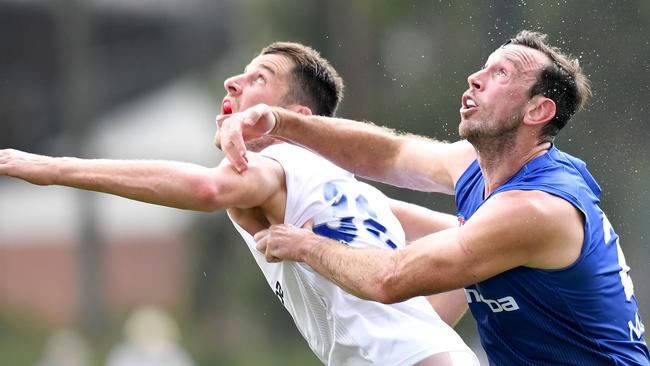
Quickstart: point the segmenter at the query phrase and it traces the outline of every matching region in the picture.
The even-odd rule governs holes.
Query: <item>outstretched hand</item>
[[[312,231],[313,222],[309,221],[301,228],[286,224],[274,225],[267,229],[258,232],[254,237],[257,243],[255,248],[260,252],[264,254],[268,263],[280,262],[284,259],[294,261],[304,261],[305,255],[317,236]]]
[[[4,175],[19,178],[34,184],[41,185],[49,184],[48,178],[48,162],[52,159],[51,157],[34,154],[12,149],[2,149],[0,152],[0,176]]]
[[[245,141],[260,137],[271,132],[275,126],[276,122],[276,117],[271,107],[265,104],[258,104],[244,111],[228,115],[221,115],[217,116],[217,124],[219,128],[219,132],[220,146],[226,157],[239,172],[246,170],[247,166],[246,150]]]

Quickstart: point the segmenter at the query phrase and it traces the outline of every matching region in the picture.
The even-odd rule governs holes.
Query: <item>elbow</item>
[[[196,181],[193,188],[197,199],[196,210],[206,212],[212,212],[226,208],[220,197],[222,196],[221,192],[226,188],[210,179],[202,178]]]
[[[379,302],[383,304],[391,304],[396,303],[402,301],[396,292],[391,279],[383,279],[378,280],[377,284],[375,285],[371,295],[372,300]]]
[[[403,301],[405,298],[403,292],[404,288],[399,285],[403,282],[399,280],[399,275],[395,269],[395,265],[386,266],[393,269],[382,271],[382,272],[375,282],[372,296],[375,301],[385,304],[391,304]]]
[[[373,297],[372,300],[376,301],[383,304],[392,304],[398,302],[398,300],[391,293],[387,291],[382,288],[378,288],[375,292],[372,297]]]

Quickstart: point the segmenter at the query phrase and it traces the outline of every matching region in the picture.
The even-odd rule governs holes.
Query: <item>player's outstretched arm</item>
[[[221,146],[227,157],[239,171],[243,171],[246,167],[244,141],[265,134],[300,145],[314,151],[354,174],[370,179],[417,190],[453,193],[453,188],[456,180],[476,156],[474,150],[470,144],[464,141],[452,144],[440,142],[416,136],[399,134],[392,130],[367,123],[338,118],[300,114],[280,108],[263,105],[257,105],[245,111],[227,116],[219,116],[217,120],[221,127]]]
[[[281,168],[275,167],[272,160],[257,155],[253,158],[250,171],[246,175],[238,174],[225,159],[217,168],[210,168],[188,163],[168,161],[144,160],[83,159],[68,157],[53,157],[28,153],[11,149],[0,150],[0,174],[17,178],[38,185],[58,185],[106,193],[144,202],[183,209],[202,211],[211,211],[231,207],[253,207],[260,204],[271,195],[283,179],[279,179],[277,174],[282,174]]]

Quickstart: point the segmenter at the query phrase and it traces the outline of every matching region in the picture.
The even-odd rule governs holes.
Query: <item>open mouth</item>
[[[462,97],[461,106],[461,112],[466,112],[471,111],[477,108],[478,106],[474,99],[469,95],[465,93]]]
[[[229,99],[225,99],[222,104],[222,114],[227,115],[227,114],[231,114],[233,113],[231,101]]]

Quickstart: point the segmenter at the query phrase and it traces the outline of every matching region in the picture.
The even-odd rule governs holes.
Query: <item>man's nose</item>
[[[483,82],[480,77],[481,70],[476,72],[468,76],[468,82],[470,89],[481,90],[482,90],[483,86]]]
[[[241,93],[242,88],[240,78],[241,80],[241,76],[234,76],[225,80],[224,85],[225,90],[226,90],[229,95],[235,95]]]

